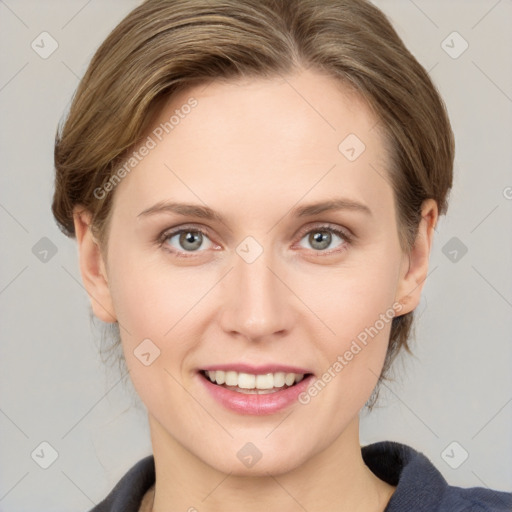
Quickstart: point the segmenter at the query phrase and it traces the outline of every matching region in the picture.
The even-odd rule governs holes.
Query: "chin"
[[[294,448],[290,447],[285,451],[277,446],[260,449],[256,448],[256,443],[245,442],[241,444],[240,448],[237,447],[233,452],[234,456],[229,456],[229,450],[225,450],[221,454],[206,458],[200,457],[203,461],[217,471],[239,477],[276,475],[287,473],[295,469],[305,462],[306,454],[303,447]]]

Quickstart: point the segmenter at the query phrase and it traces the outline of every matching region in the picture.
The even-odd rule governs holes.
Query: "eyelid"
[[[335,233],[338,233],[349,242],[353,240],[355,236],[349,229],[338,225],[327,222],[318,222],[320,223],[315,223],[305,226],[299,230],[298,236],[302,237],[312,231],[316,230],[320,231],[322,230],[331,231]]]
[[[210,232],[209,228],[203,225],[199,224],[189,223],[184,224],[179,224],[175,226],[167,228],[162,232],[162,237],[166,234],[176,233],[182,231],[191,230],[189,231],[195,230],[203,232]]]

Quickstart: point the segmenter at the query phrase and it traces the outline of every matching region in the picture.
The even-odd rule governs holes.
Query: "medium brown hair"
[[[413,244],[421,218],[421,203],[428,198],[436,200],[440,214],[445,213],[452,180],[454,140],[445,106],[427,72],[407,49],[384,14],[367,0],[147,0],[128,14],[98,48],[76,91],[65,123],[57,129],[55,144],[55,188],[52,210],[60,229],[68,236],[74,237],[73,208],[80,204],[92,213],[91,228],[105,253],[114,190],[98,200],[94,191],[104,186],[122,164],[128,151],[139,143],[161,101],[180,91],[203,82],[248,77],[274,77],[307,68],[332,76],[363,98],[378,120],[390,148],[391,164],[388,173],[394,192],[401,247],[407,252]],[[393,319],[387,355],[379,381],[383,378],[401,347],[410,352],[408,345],[413,316],[411,312]]]

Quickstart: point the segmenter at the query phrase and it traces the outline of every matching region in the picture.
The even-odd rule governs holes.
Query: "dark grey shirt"
[[[384,441],[362,447],[363,460],[375,475],[397,488],[384,512],[512,512],[512,493],[492,490],[480,487],[464,488],[449,485],[427,457],[406,445],[389,441]],[[138,512],[144,494],[155,482],[155,471],[153,454],[136,463],[122,478],[108,496],[89,512]]]

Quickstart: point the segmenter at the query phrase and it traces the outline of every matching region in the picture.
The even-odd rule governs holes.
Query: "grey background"
[[[89,302],[79,275],[76,242],[59,233],[50,211],[53,188],[53,143],[57,124],[67,110],[74,91],[95,49],[113,28],[139,2],[132,0],[45,0],[0,0],[0,71],[1,153],[0,216],[2,239],[0,278],[1,337],[0,354],[0,511],[85,511],[104,498],[129,467],[151,451],[144,408],[136,405],[132,388],[116,369],[104,366],[99,355],[100,329],[89,321]],[[512,104],[511,35],[512,5],[511,1],[381,0],[374,2],[388,14],[403,40],[432,76],[447,104],[456,136],[455,184],[448,215],[439,223],[413,345],[415,357],[404,356],[395,366],[396,381],[383,387],[380,406],[369,415],[362,413],[361,443],[387,439],[408,443],[428,456],[451,484],[512,490],[512,314],[512,216]],[[58,42],[58,49],[44,60],[30,45],[45,30]],[[462,48],[462,39],[447,39],[450,56],[441,43],[456,30],[470,45],[457,59],[452,56]],[[59,456],[46,470],[41,467],[52,452],[42,442],[47,441]],[[56,254],[41,252],[48,244],[50,239]],[[456,469],[465,452],[470,456]]]

